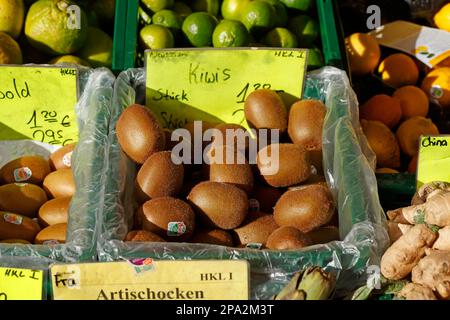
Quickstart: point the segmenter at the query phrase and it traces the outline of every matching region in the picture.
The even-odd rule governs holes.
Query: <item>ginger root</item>
[[[423,285],[429,287],[438,293],[438,297],[444,299],[450,299],[450,251],[432,250],[428,250],[427,255],[412,269],[412,280],[414,283]]]
[[[425,224],[420,224],[414,226],[395,242],[392,245],[384,254],[381,260],[381,271],[384,277],[391,280],[400,280],[407,276],[425,254],[425,249],[431,247],[436,239],[437,235],[429,228]]]
[[[396,223],[388,220],[387,224],[389,237],[391,242],[391,244],[395,242],[396,241],[414,226],[407,224]]]
[[[434,244],[432,248],[436,250],[445,250],[450,251],[450,227],[447,227],[440,229],[438,233],[438,238]]]
[[[398,296],[406,299],[407,300],[437,300],[437,299],[433,291],[433,290],[428,287],[413,283],[408,283],[410,284],[405,285],[401,291],[397,294]]]
[[[442,192],[446,192],[450,191],[450,183],[438,181],[439,182],[434,182],[428,183],[422,186],[415,194],[412,200],[412,206],[422,204],[424,203],[434,195],[436,195],[435,191]]]

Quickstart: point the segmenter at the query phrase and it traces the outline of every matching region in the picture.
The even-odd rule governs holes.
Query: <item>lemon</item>
[[[19,46],[15,40],[10,36],[4,32],[0,32],[0,64],[22,64],[22,55],[21,50]]]
[[[25,11],[24,10],[24,5],[23,0],[0,0],[0,31],[4,32],[8,34],[14,38],[18,38],[21,32],[23,24]]]

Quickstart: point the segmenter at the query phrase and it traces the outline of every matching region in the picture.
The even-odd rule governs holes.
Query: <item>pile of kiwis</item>
[[[138,171],[135,183],[136,207],[133,227],[123,240],[134,242],[181,242],[211,244],[231,247],[282,250],[294,250],[339,239],[337,214],[332,195],[325,181],[322,165],[322,132],[327,107],[319,100],[299,100],[288,109],[279,94],[272,90],[262,89],[251,93],[244,103],[244,114],[249,125],[256,133],[263,129],[278,129],[281,137],[275,144],[258,144],[256,161],[250,161],[247,154],[244,162],[226,163],[207,162],[202,164],[188,164],[177,162],[170,131],[163,128],[149,108],[136,104],[127,107],[120,116],[116,125],[116,135],[123,152],[136,163]],[[245,148],[236,145],[236,140],[219,143],[214,138],[208,150],[201,150],[210,158],[219,150],[225,156],[227,148],[234,147],[236,158]],[[235,124],[215,124],[202,122],[203,130],[214,128],[222,132],[228,131],[245,133],[245,128]],[[270,172],[267,158],[276,150],[279,154],[279,171]],[[183,127],[193,134],[194,122],[189,122]]]
[[[72,197],[75,192],[75,184],[71,168],[73,151],[76,145],[72,144],[63,147],[51,154],[48,160],[38,156],[25,156],[14,160],[4,165],[0,170],[0,243],[25,244],[42,244],[49,245],[61,243],[65,243],[69,208]]]

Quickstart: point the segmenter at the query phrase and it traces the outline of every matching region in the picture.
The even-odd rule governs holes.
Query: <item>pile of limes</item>
[[[113,43],[112,37],[115,11],[115,0],[0,0],[0,64],[14,64],[31,63],[42,64],[46,63],[80,65],[95,67],[111,67]]]
[[[313,17],[315,0],[195,0],[185,1],[163,0],[141,0],[139,11],[139,22],[141,27],[139,37],[140,52],[138,56],[141,65],[143,61],[143,50],[148,49],[155,49],[195,47],[214,47],[218,48],[239,47],[270,47],[293,48],[310,48],[309,68],[316,68],[323,65],[322,53],[317,46],[320,35],[320,29],[318,21]]]

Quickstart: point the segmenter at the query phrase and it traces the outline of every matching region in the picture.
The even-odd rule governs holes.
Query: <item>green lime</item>
[[[219,12],[219,0],[195,0],[192,6],[193,11],[198,12],[207,12],[214,16],[217,16]]]
[[[177,32],[177,31],[181,30],[182,24],[183,22],[181,17],[175,12],[174,11],[165,9],[165,10],[158,11],[158,12],[153,15],[152,20],[154,24],[164,26],[168,28],[173,32]]]
[[[275,8],[276,14],[275,27],[283,27],[287,26],[288,20],[288,14],[286,6],[282,4],[279,0],[262,0],[270,4]]]
[[[63,56],[59,56],[53,59],[49,62],[50,64],[61,65],[79,65],[83,66],[90,67],[90,64],[86,61],[76,56],[70,55],[65,55]]]
[[[250,0],[224,0],[221,7],[221,13],[224,19],[237,20],[241,20],[241,12],[242,14],[244,8],[252,1]]]
[[[22,64],[23,60],[22,59],[22,55],[21,50],[18,44],[11,36],[4,32],[0,32],[0,64]]]
[[[0,3],[0,32],[4,32],[8,34],[14,38],[18,38],[22,30],[25,13],[25,10],[23,0],[2,0]]]
[[[143,46],[147,49],[155,49],[174,48],[174,39],[173,35],[169,29],[163,26],[159,25],[152,24],[144,27],[140,32],[140,40]]]
[[[113,41],[111,37],[103,31],[97,28],[89,27],[88,32],[88,36],[85,45],[79,52],[80,57],[87,61],[94,67],[111,67],[112,63],[112,59]]]
[[[37,49],[43,52],[53,55],[61,55],[73,53],[81,48],[85,43],[87,36],[88,23],[86,15],[83,10],[80,10],[80,20],[72,19],[72,15],[68,15],[67,11],[70,6],[76,4],[72,1],[66,0],[39,0],[31,6],[26,17],[25,26],[25,34],[30,44]]]
[[[292,48],[296,48],[298,46],[298,42],[296,36],[292,32],[285,28],[274,28],[266,34],[266,35],[263,39],[263,43],[270,47]]]
[[[206,12],[194,12],[185,19],[182,26],[182,30],[188,40],[189,40],[190,44],[196,47],[204,47],[212,45],[212,35],[214,30],[218,23],[217,19],[212,15]]]
[[[232,20],[227,20],[225,19],[220,22],[215,29],[212,37],[213,41],[213,46],[218,48],[223,47],[244,47],[248,45],[249,41],[249,35],[248,31],[244,25],[240,21]]]
[[[306,11],[310,10],[313,6],[314,5],[314,1],[312,0],[278,0],[281,2],[287,7],[293,9],[301,10],[302,11]]]
[[[271,29],[274,25],[276,20],[276,12],[273,6],[266,2],[262,0],[256,0],[249,3],[243,10],[241,16],[241,20],[248,30],[252,32],[258,32],[258,31]]]
[[[309,49],[308,62],[308,71],[311,70],[318,69],[316,68],[321,68],[324,64],[323,58],[321,50],[316,47]]]
[[[192,11],[190,7],[184,3],[182,2],[175,2],[173,8],[174,11],[180,16],[184,19],[189,15],[193,12]]]
[[[150,10],[154,12],[157,12],[162,10],[171,8],[174,4],[174,0],[141,0],[144,5]]]
[[[289,30],[294,33],[297,37],[300,45],[303,46],[309,46],[319,37],[320,31],[320,27],[317,21],[307,15],[299,15],[289,20]]]

